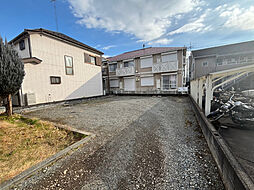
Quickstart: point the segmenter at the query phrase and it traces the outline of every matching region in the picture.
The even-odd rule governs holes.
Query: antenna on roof
[[[190,41],[190,46],[188,48],[190,51],[193,47],[191,43]]]
[[[143,44],[143,48],[145,48],[145,44]]]
[[[58,31],[58,23],[56,9],[56,0],[52,0],[50,1],[54,3],[54,10],[55,16],[56,28],[57,33]]]

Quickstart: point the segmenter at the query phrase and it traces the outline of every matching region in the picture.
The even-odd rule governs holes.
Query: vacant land
[[[82,147],[73,153],[60,160],[43,172],[38,173],[20,184],[16,185],[18,189],[31,189],[35,190],[50,189],[80,189],[84,190],[97,189],[188,189],[217,189],[221,190],[224,189],[218,170],[208,148],[205,140],[195,119],[188,97],[152,97],[130,96],[112,96],[88,101],[72,103],[68,105],[59,105],[27,113],[29,116],[33,116],[64,124],[89,132],[94,133],[95,137]]]
[[[4,116],[0,116],[0,183],[1,183],[13,177],[32,166],[38,163],[73,143],[82,138],[82,135],[77,134],[64,130],[57,128],[51,124],[47,122],[43,122],[35,119],[28,119],[23,117],[19,115],[16,115],[10,118]]]

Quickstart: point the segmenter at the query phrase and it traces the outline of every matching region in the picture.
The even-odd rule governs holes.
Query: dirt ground
[[[1,183],[14,177],[20,173],[38,163],[55,154],[61,150],[80,140],[83,136],[76,133],[75,134],[70,131],[62,130],[47,122],[42,122],[39,120],[35,120],[22,117],[19,115],[14,115],[10,117],[2,115],[0,117],[0,183]]]
[[[188,97],[152,97],[130,96],[111,96],[107,97],[73,103],[68,105],[57,105],[53,107],[36,110],[26,114],[36,117],[68,125],[97,135],[81,148],[76,151],[72,154],[64,158],[18,185],[17,189],[121,189],[214,189],[219,190],[224,188],[217,168],[194,116]]]

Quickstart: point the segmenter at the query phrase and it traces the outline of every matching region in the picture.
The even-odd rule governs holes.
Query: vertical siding
[[[43,61],[37,65],[29,64],[25,64],[26,75],[24,79],[23,86],[23,93],[29,93],[27,92],[35,93],[36,99],[36,103],[41,103],[71,99],[94,96],[102,95],[102,77],[101,70],[100,66],[93,65],[84,63],[84,53],[87,53],[93,56],[101,56],[65,43],[42,35],[37,34],[33,34],[31,37],[31,42],[33,57],[37,57]],[[73,61],[74,75],[65,75],[65,64],[64,55],[73,56]],[[50,76],[61,76],[61,84],[56,84],[54,85],[50,84]]]
[[[183,70],[182,72],[183,68],[183,51],[181,50],[182,51],[177,51],[178,68],[177,77],[177,87],[182,87],[183,85],[183,78],[182,80],[183,76],[182,74]]]
[[[216,71],[216,57],[208,57],[206,58],[201,58],[195,59],[195,74],[194,78],[198,78],[200,77]],[[209,64],[205,67],[203,67],[203,62],[207,62]]]
[[[30,56],[29,47],[28,38],[26,38],[24,39],[25,45],[25,49],[24,50],[20,50],[19,45],[19,43],[14,44],[14,48],[18,53],[21,58],[29,58]]]

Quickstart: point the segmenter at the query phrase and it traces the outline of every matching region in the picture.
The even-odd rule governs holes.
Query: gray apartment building
[[[244,66],[254,64],[254,41],[247,41],[249,42],[245,42],[215,47],[197,50],[195,50],[191,52],[190,64],[190,80],[194,80],[198,78],[214,72],[226,70],[230,69]]]
[[[185,59],[186,59],[186,47],[150,47],[124,53],[107,59],[108,69],[108,74],[104,76],[104,81],[105,87],[108,79],[109,89],[110,93],[119,94],[176,94],[181,92],[184,88],[186,84],[186,79],[185,75],[186,65]]]
[[[232,87],[239,91],[248,90],[254,88],[254,77],[253,73],[254,59],[254,41],[245,42],[215,47],[191,51],[190,64],[190,89],[191,95],[195,101],[199,104],[200,108],[205,107],[205,113],[207,116],[210,112],[211,106],[211,101],[213,98],[213,93],[216,89],[221,88],[225,90]],[[206,102],[203,105],[203,99]]]

